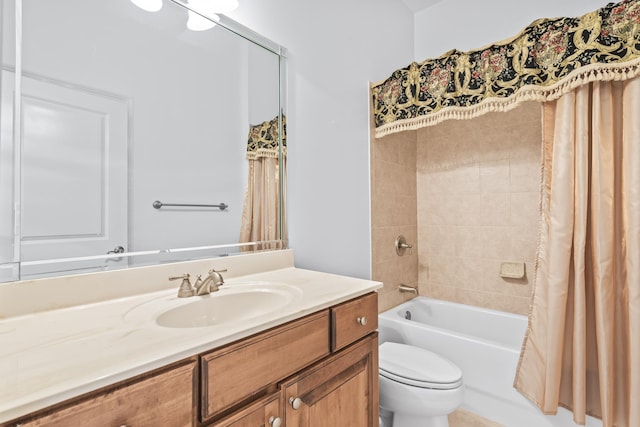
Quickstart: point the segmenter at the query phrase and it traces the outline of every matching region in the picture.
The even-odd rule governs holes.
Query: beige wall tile
[[[482,228],[478,227],[456,227],[454,230],[454,239],[455,245],[454,252],[456,257],[481,258],[483,255],[485,247],[485,243]]]
[[[421,246],[419,276],[421,289],[435,296],[475,305],[526,313],[531,289],[532,270],[537,240],[540,136],[540,107],[535,103],[529,103],[520,111],[490,114],[471,120],[463,127],[460,122],[452,122],[440,130],[440,125],[430,128],[430,132],[418,131],[417,155],[418,237]],[[499,269],[501,261],[518,261],[527,263],[527,278],[518,280],[500,278]],[[429,135],[429,141],[422,141],[423,135]]]
[[[510,159],[510,192],[537,192],[540,187],[541,177],[541,172],[540,157],[539,155],[533,158]]]
[[[501,135],[492,134],[492,130],[487,130],[487,133],[478,137],[477,143],[483,147],[483,148],[480,154],[480,160],[484,162],[489,162],[501,160],[508,160],[511,155],[512,140]],[[497,125],[494,129],[499,129]],[[471,137],[471,135],[467,135],[466,137]]]
[[[453,232],[453,226],[426,226],[418,228],[418,240],[420,243],[420,254],[426,256],[446,256],[450,257],[454,256],[455,246],[454,241],[451,237]]]
[[[509,260],[511,257],[511,242],[510,227],[483,227],[479,229],[481,245],[481,251],[480,258],[485,259]]]
[[[524,192],[522,193],[511,193],[511,225],[514,227],[520,227],[531,231],[524,234],[527,236],[537,235],[537,227],[540,215],[538,192]]]
[[[510,220],[511,212],[510,208],[511,198],[509,193],[487,193],[481,195],[480,202],[480,208],[479,212],[473,212],[474,216],[479,217],[479,225],[484,226],[501,226],[508,227],[510,224]]]
[[[531,102],[506,113],[491,113],[472,120],[449,120],[435,126],[388,136],[379,140],[371,138],[373,279],[383,281],[384,287],[380,293],[380,310],[386,310],[412,297],[396,290],[400,283],[418,286],[420,294],[458,302],[524,314],[528,312],[538,231],[538,204],[540,143],[541,139],[540,104]],[[525,261],[527,276],[523,279],[505,279],[498,276],[501,261]],[[402,233],[414,246],[414,256],[397,257],[393,244],[396,235]]]
[[[508,193],[511,191],[510,184],[510,162],[507,158],[502,160],[484,161],[480,163],[480,189],[483,194],[492,193]]]
[[[402,132],[377,140],[371,135],[371,172],[372,274],[372,279],[384,282],[379,294],[379,310],[382,311],[392,307],[412,297],[414,295],[400,293],[397,288],[401,282],[416,287],[418,283],[418,258],[417,213],[416,178],[416,132]],[[396,254],[394,243],[398,234],[403,234],[409,242],[415,245],[414,254],[401,257]]]

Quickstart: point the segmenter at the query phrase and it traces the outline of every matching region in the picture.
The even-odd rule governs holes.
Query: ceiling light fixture
[[[218,21],[219,19],[218,14],[228,13],[236,9],[239,5],[238,0],[188,0],[188,4],[196,10],[212,19],[208,19],[190,10],[188,14],[187,28],[194,31],[203,31],[212,28],[216,25],[214,21]]]
[[[214,13],[226,14],[238,8],[239,4],[237,0],[208,0],[210,10]]]
[[[163,4],[163,0],[131,0],[131,2],[140,8],[146,11],[152,12],[156,12],[160,10],[162,8]]]
[[[213,28],[217,23],[209,19],[204,17],[194,12],[189,10],[188,12],[187,29],[194,31],[204,31]],[[209,18],[211,18],[216,21],[220,20],[218,16],[214,14],[208,14]]]

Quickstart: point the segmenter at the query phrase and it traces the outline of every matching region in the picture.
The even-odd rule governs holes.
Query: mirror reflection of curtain
[[[282,188],[282,206],[285,206],[285,189],[280,181],[281,177],[283,185],[286,180],[286,128],[284,115],[282,118],[282,160],[280,164],[279,145],[279,122],[278,117],[251,127],[249,132],[247,148],[248,172],[248,180],[243,211],[239,243],[260,242],[256,245],[243,247],[243,250],[253,250],[276,249],[283,247],[281,241],[286,241],[286,219],[285,210],[279,208],[280,192]]]
[[[585,413],[602,417],[604,427],[640,427],[640,120],[640,77],[621,82],[598,82],[582,86],[555,101],[544,104],[542,215],[538,262],[529,332],[524,344],[515,386],[548,413],[555,413],[559,405],[572,408],[576,423],[585,424]]]

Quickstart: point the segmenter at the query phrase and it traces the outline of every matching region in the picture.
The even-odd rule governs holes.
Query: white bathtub
[[[527,317],[423,297],[418,297],[408,302],[393,308],[379,315],[380,343],[387,341],[400,342],[428,349],[447,358],[461,368],[466,387],[465,398],[462,408],[509,427],[575,427],[570,411],[560,408],[556,416],[544,415],[512,387],[521,346],[527,325]],[[591,427],[602,427],[602,421],[589,417],[586,426]]]

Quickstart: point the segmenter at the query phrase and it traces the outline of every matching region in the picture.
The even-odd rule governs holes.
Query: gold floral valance
[[[640,0],[626,0],[619,3],[612,3],[594,12],[575,18],[542,19],[534,22],[513,39],[471,52],[450,51],[436,59],[429,59],[395,71],[388,79],[372,86],[374,120],[376,137],[435,124],[450,118],[462,119],[474,117],[489,111],[505,111],[526,100],[542,101],[555,99],[580,85],[598,80],[623,80],[640,74]]]
[[[279,153],[278,149],[279,141],[279,121],[277,116],[273,119],[250,127],[248,138],[246,157],[248,159],[254,159],[264,157],[279,158]],[[282,115],[282,149],[283,156],[286,156],[286,120],[284,115]]]

